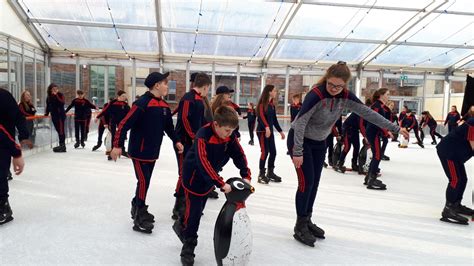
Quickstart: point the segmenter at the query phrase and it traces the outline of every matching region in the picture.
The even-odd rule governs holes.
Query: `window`
[[[169,80],[168,83],[168,93],[166,97],[165,98],[166,101],[172,102],[176,102],[176,81],[174,80]]]
[[[442,80],[426,80],[426,86],[425,84],[426,90],[426,94],[428,95],[439,94],[443,94],[444,92],[444,81]]]
[[[90,68],[90,91],[89,96],[93,103],[99,106],[103,106],[105,102],[109,100],[104,97],[115,97],[116,93],[116,66],[102,66],[92,65]],[[106,71],[107,73],[107,95],[105,92],[106,88],[106,84],[105,79]]]
[[[250,102],[256,104],[258,101],[260,93],[261,79],[262,78],[256,77],[241,77],[240,86],[241,86],[240,93],[240,101],[239,105],[246,105]]]
[[[466,82],[464,81],[451,81],[450,88],[451,86],[451,93],[464,93],[466,85]]]

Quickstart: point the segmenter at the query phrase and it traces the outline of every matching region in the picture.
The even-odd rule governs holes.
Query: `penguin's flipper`
[[[220,261],[227,256],[230,247],[232,234],[233,217],[235,213],[237,208],[235,204],[230,203],[226,202],[222,208],[220,212],[216,221],[214,233],[214,247],[216,260],[219,262]]]

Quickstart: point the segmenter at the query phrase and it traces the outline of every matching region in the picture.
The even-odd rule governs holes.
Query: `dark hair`
[[[255,107],[253,103],[251,102],[247,103],[250,104],[251,108],[254,109]]]
[[[120,96],[126,93],[124,90],[121,90],[117,91],[117,96]]]
[[[365,103],[366,106],[371,106],[372,104],[372,99],[370,98],[366,98]]]
[[[82,90],[78,90],[75,92],[79,95],[84,95],[84,92]]]
[[[351,73],[349,68],[345,62],[339,61],[338,63],[334,64],[328,68],[324,76],[318,81],[316,85],[322,85],[326,83],[328,79],[333,77],[342,79],[346,84],[349,81],[351,77]]]
[[[425,115],[430,119],[433,119],[432,115],[428,112],[430,111],[424,111],[420,114]]]
[[[297,94],[293,94],[292,99],[300,99],[301,101],[302,95],[301,93],[295,93]]]
[[[47,95],[50,96],[52,95],[52,89],[55,87],[59,87],[54,83],[52,83],[48,86],[47,91]]]
[[[456,109],[457,112],[457,106],[455,105],[450,106],[453,107]]]
[[[374,102],[380,99],[381,96],[385,94],[388,90],[387,88],[381,88],[377,90],[376,90],[373,95],[372,97],[372,101]]]
[[[209,85],[213,84],[212,83],[211,79],[206,73],[200,72],[201,73],[197,73],[194,82],[194,86],[200,88]]]
[[[221,106],[216,109],[216,110],[214,114],[214,118],[213,120],[220,126],[227,126],[231,128],[237,128],[239,123],[238,116],[235,110],[227,106]]]
[[[270,92],[276,87],[273,85],[266,85],[263,90],[258,102],[257,107],[258,110],[261,107],[259,106],[263,106],[263,110],[265,111],[267,110],[270,98]]]

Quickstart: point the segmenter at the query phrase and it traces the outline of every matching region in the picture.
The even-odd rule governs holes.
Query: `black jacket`
[[[0,122],[6,130],[11,136],[15,136],[15,127],[19,133],[18,137],[20,141],[28,139],[29,135],[28,131],[26,127],[26,123],[25,116],[21,112],[15,100],[8,90],[0,89]],[[3,146],[0,142],[0,147],[4,147]]]
[[[65,111],[66,113],[73,107],[75,108],[74,113],[75,114],[74,119],[77,121],[87,121],[88,118],[91,113],[91,109],[96,109],[96,106],[94,105],[88,100],[84,98],[83,99],[77,98],[76,97],[66,109]]]

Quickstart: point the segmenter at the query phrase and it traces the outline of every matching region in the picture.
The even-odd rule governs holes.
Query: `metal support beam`
[[[8,0],[8,2],[11,7],[17,15],[27,29],[38,43],[43,50],[43,51],[47,51],[49,48],[46,41],[44,40],[42,36],[31,22],[32,22],[27,14],[20,5],[18,1],[12,0]]]
[[[349,2],[345,3],[322,2],[311,1],[303,0],[304,4],[307,5],[334,6],[332,7],[345,7],[354,8],[371,9],[369,8],[380,10],[398,11],[421,12],[423,11],[423,9],[415,8],[409,8],[393,6],[380,6],[376,5],[372,7],[372,5],[350,4]],[[470,12],[454,11],[446,11],[441,9],[437,9],[432,13],[441,13],[458,15],[473,16],[474,16],[474,13]]]
[[[132,61],[132,93],[132,101],[136,101],[135,100],[137,94],[136,87],[136,61],[134,58]],[[161,70],[160,71],[161,73]]]
[[[266,85],[266,83],[267,73],[262,73],[261,80],[261,93],[263,92],[264,88]]]
[[[75,72],[75,87],[76,91],[80,90],[80,61],[79,56],[76,57]]]
[[[362,97],[361,96],[361,84],[362,70],[363,72],[361,65],[358,65],[357,69],[357,73],[355,83],[355,93],[358,98]]]
[[[290,67],[288,66],[286,67],[285,82],[285,87],[284,104],[284,115],[287,116],[289,107],[288,109],[289,103],[288,105],[289,97],[289,87],[290,71]]]
[[[161,59],[163,56],[163,44],[162,25],[162,21],[161,4],[161,0],[155,0],[156,21],[157,27],[156,31],[157,31],[158,44],[159,48],[159,58]]]
[[[383,70],[379,70],[379,77],[378,88],[382,88],[383,84]]]
[[[425,70],[423,77],[423,92],[422,107],[422,111],[425,111],[426,109],[426,93],[427,87],[426,89],[427,85],[427,73]]]
[[[429,4],[421,11],[414,15],[411,19],[406,22],[398,29],[386,39],[384,44],[382,44],[377,47],[366,56],[364,58],[361,62],[364,67],[373,60],[391,45],[395,42],[402,36],[416,25],[427,17],[435,10],[445,4],[449,0],[434,0]]]
[[[235,95],[236,95],[235,99],[235,103],[238,105],[240,105],[240,97],[241,79],[241,67],[240,63],[238,64],[237,65],[237,73],[236,82]]]
[[[444,84],[444,88],[443,103],[443,107],[442,116],[443,118],[446,117],[450,109],[449,110],[450,100],[450,93],[451,95],[450,88],[450,82],[448,78],[448,75],[445,76]]]
[[[13,93],[11,87],[11,61],[10,44],[10,40],[11,39],[7,38],[7,88],[10,93]]]
[[[33,97],[34,101],[33,103],[36,108],[38,105],[38,101],[41,103],[46,102],[42,100],[44,99],[38,99],[38,95],[37,76],[37,68],[36,53],[36,49],[34,49],[33,52],[33,92],[32,99]],[[45,108],[47,107],[45,106],[44,106]]]
[[[214,97],[215,96],[216,88],[216,83],[215,66],[215,62],[213,62],[212,65],[212,70],[211,83],[212,81],[211,88],[211,97]]]
[[[104,69],[104,104],[108,102],[109,100],[109,86],[108,81],[109,81],[108,77],[109,71],[109,66],[105,66]]]
[[[291,7],[286,16],[278,31],[277,30],[277,35],[270,45],[265,55],[263,60],[263,64],[265,64],[268,62],[275,50],[285,33],[288,27],[300,8],[303,2],[299,0]]]
[[[186,66],[186,91],[187,93],[190,89],[190,67],[191,63],[188,59]]]
[[[21,91],[25,90],[26,89],[25,80],[25,57],[24,53],[25,53],[24,45],[22,42],[21,47],[21,72],[20,85]]]
[[[461,68],[466,65],[474,61],[474,53],[471,54],[463,58],[452,65],[447,69],[452,69],[454,71]]]

